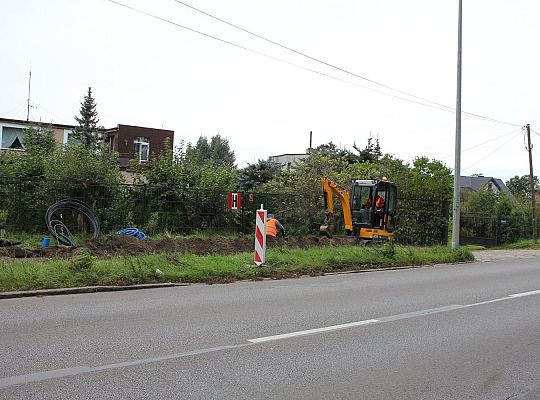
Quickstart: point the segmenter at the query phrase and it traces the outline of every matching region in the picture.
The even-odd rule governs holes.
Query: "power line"
[[[185,29],[190,31],[218,41],[267,58],[317,74],[323,76],[345,83],[363,88],[367,90],[401,100],[439,110],[449,112],[453,112],[453,109],[446,106],[428,104],[389,93],[353,82],[322,72],[294,63],[275,57],[230,41],[208,34],[175,22],[133,7],[119,2],[115,0],[107,0],[113,3],[149,17],[168,23],[180,28]]]
[[[467,170],[476,165],[480,162],[491,156],[493,154],[509,143],[510,143],[510,141],[514,139],[516,136],[522,132],[517,132],[508,140],[503,143],[503,144],[492,151],[485,156],[477,160],[472,164],[463,169],[466,170]]]
[[[364,89],[400,100],[419,105],[447,112],[456,112],[453,108],[416,96],[407,93],[376,82],[345,70],[343,71],[355,76],[391,90],[405,94],[411,97],[416,98],[425,102],[418,101],[403,97],[352,82],[297,64],[281,59],[224,39],[208,34],[147,12],[119,2],[114,0],[109,0],[110,2],[144,15],[176,26],[218,41],[264,57],[326,77],[345,83],[360,87]],[[476,118],[502,124],[514,126],[520,126],[520,125],[502,121],[467,112],[463,112],[463,114]],[[341,68],[333,66],[322,61],[313,58],[313,59],[338,69],[341,70]],[[307,57],[312,58],[312,57],[305,55]]]
[[[523,130],[523,128],[518,128],[494,138],[489,139],[486,141],[477,144],[467,148],[461,150],[462,153],[479,147],[484,145],[502,138],[507,136],[518,132]],[[441,159],[445,159],[453,156],[454,154],[452,154],[454,153],[443,156],[445,157],[441,157]]]
[[[486,141],[473,146],[466,149],[462,150],[462,152],[466,151],[482,146],[486,144],[494,141],[507,136],[518,132],[522,130],[524,128],[520,128],[496,137],[488,140]]]
[[[184,2],[179,0],[172,0],[177,3],[194,10],[216,20],[270,43],[319,63],[368,82],[384,88],[413,98],[432,105],[453,111],[455,111],[455,108],[436,102],[432,100],[415,95],[368,78],[312,56],[282,44],[234,24]],[[520,126],[520,125],[499,120],[473,113],[462,111],[463,114],[480,119],[502,124],[514,126]]]

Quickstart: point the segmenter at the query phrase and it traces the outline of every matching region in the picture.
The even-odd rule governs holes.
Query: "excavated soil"
[[[111,235],[104,238],[88,240],[84,246],[93,256],[107,258],[130,255],[132,256],[159,253],[187,253],[199,255],[219,254],[224,255],[246,252],[254,251],[254,237],[248,236],[233,238],[218,236],[206,239],[198,238],[181,238],[177,239],[167,238],[156,240],[149,239],[144,241],[128,235]],[[352,245],[358,243],[357,238],[341,237],[330,238],[308,235],[309,236],[280,238],[268,241],[268,247],[283,246],[295,248],[306,248],[320,246]],[[29,250],[14,246],[0,247],[0,258],[68,258],[75,248],[60,246],[53,246],[43,249]]]

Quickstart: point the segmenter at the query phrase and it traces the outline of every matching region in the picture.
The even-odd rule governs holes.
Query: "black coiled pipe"
[[[66,210],[73,210],[85,216],[91,225],[93,230],[93,234],[92,238],[98,238],[100,231],[99,222],[94,214],[84,202],[74,199],[65,199],[57,202],[52,205],[46,210],[45,221],[48,229],[58,242],[60,244],[72,247],[76,247],[77,246],[68,228],[64,225],[62,221],[52,219],[55,212]]]

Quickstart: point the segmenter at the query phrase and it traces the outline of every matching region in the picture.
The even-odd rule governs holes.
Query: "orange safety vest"
[[[384,208],[385,203],[383,198],[380,196],[378,196],[376,200],[376,207],[380,209]]]
[[[266,223],[266,235],[268,236],[275,237],[277,236],[277,232],[276,221],[275,219],[269,219]]]

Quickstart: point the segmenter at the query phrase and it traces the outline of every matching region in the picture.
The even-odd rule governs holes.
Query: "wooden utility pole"
[[[528,142],[529,162],[530,172],[529,177],[531,196],[532,223],[533,236],[533,240],[536,245],[537,242],[537,234],[536,211],[536,201],[534,181],[533,167],[532,158],[532,148],[530,132],[530,124],[526,125],[527,138]]]

